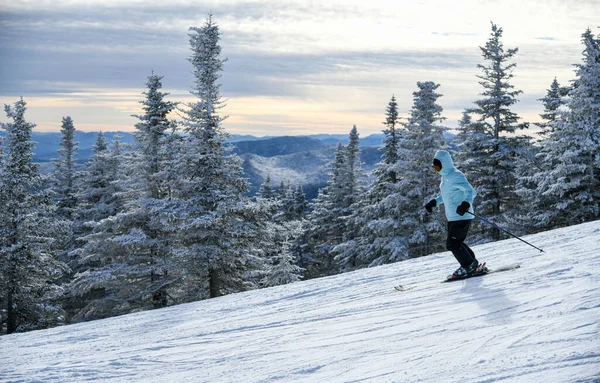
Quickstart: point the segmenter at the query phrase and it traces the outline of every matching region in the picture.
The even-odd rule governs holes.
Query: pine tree
[[[144,193],[147,198],[158,199],[165,196],[166,192],[163,180],[160,176],[166,164],[165,154],[167,136],[168,132],[174,130],[176,126],[174,122],[168,119],[168,115],[176,108],[177,104],[163,99],[170,94],[161,92],[163,76],[153,74],[146,81],[147,91],[143,93],[146,97],[141,103],[145,113],[141,115],[134,115],[141,121],[135,126],[137,131],[134,135],[140,158],[140,162],[138,166],[142,176]]]
[[[262,229],[268,216],[268,210],[262,208],[260,204],[251,204],[242,197],[248,186],[248,181],[242,177],[242,160],[237,156],[229,153],[226,143],[227,136],[221,125],[224,118],[218,112],[225,106],[220,94],[219,80],[225,60],[221,59],[220,31],[210,14],[201,28],[192,27],[189,34],[192,54],[189,60],[193,65],[195,82],[192,93],[198,100],[189,104],[184,112],[183,124],[187,137],[183,153],[175,170],[179,176],[175,197],[181,201],[177,214],[180,223],[177,231],[180,248],[178,254],[185,263],[186,276],[185,281],[188,287],[188,299],[212,297],[253,287],[244,276],[260,263],[261,251],[258,245]]]
[[[488,61],[487,65],[476,65],[484,73],[477,76],[484,90],[482,94],[483,98],[475,102],[477,107],[467,110],[469,114],[478,116],[476,129],[470,133],[477,135],[477,142],[473,145],[476,151],[462,152],[458,162],[461,167],[466,163],[468,168],[475,167],[474,173],[469,175],[471,182],[478,192],[478,212],[501,224],[504,217],[514,215],[519,202],[516,192],[516,160],[519,151],[525,144],[523,139],[507,135],[528,127],[527,123],[519,123],[520,118],[510,108],[518,101],[516,97],[522,92],[514,89],[510,81],[513,77],[512,71],[516,67],[516,63],[506,64],[518,52],[518,48],[505,50],[501,41],[503,30],[492,23],[492,35],[484,47],[480,47],[484,59]],[[494,239],[500,238],[500,232],[492,228],[489,234]]]
[[[398,155],[399,145],[401,138],[401,133],[398,128],[400,121],[398,110],[398,106],[394,95],[386,108],[386,119],[383,124],[387,127],[383,131],[385,138],[383,139],[384,147],[383,161],[382,162],[375,173],[379,178],[384,177],[380,182],[385,180],[387,182],[389,177],[389,182],[393,183],[397,182],[398,176],[394,170],[388,166],[393,165],[398,161]]]
[[[349,134],[349,142],[347,148],[348,178],[348,192],[346,204],[349,207],[358,201],[363,190],[363,181],[365,177],[362,168],[362,164],[360,158],[360,144],[359,133],[355,124]]]
[[[535,144],[531,144],[521,150],[517,171],[517,194],[528,203],[528,210],[516,215],[521,231],[528,233],[552,228],[553,223],[550,217],[555,215],[548,211],[548,207],[552,204],[552,198],[544,193],[547,188],[550,173],[558,164],[558,159],[554,156],[555,144],[552,139],[557,124],[563,118],[565,101],[564,97],[568,94],[568,88],[560,86],[555,77],[545,97],[538,100],[543,102],[544,110],[540,115],[543,121],[537,124],[541,129],[539,133],[540,140]]]
[[[399,122],[399,116],[396,100],[393,95],[385,111],[384,145],[382,149],[382,160],[372,174],[376,177],[370,188],[362,193],[360,198],[352,207],[352,214],[347,218],[346,231],[343,242],[338,245],[332,250],[335,255],[335,262],[342,271],[349,271],[364,267],[373,266],[399,261],[408,258],[408,241],[401,231],[398,220],[402,212],[398,209],[402,196],[397,193],[401,174],[398,164],[399,155],[398,151],[402,135],[398,126]]]
[[[82,177],[82,188],[77,197],[79,202],[78,207],[77,219],[82,225],[86,222],[97,222],[103,219],[116,214],[118,210],[115,186],[114,168],[109,161],[110,153],[108,143],[103,133],[100,131],[97,135],[95,144],[92,150],[94,153],[86,165],[86,169]],[[79,229],[84,232],[86,229]]]
[[[295,219],[300,220],[304,218],[305,212],[307,208],[307,199],[301,184],[298,184],[294,193],[294,210],[296,215]]]
[[[553,164],[540,187],[542,194],[551,200],[542,221],[551,227],[569,225],[597,218],[600,213],[600,142],[598,138],[600,134],[600,42],[588,28],[582,37],[584,46],[583,63],[577,64],[576,76],[566,104],[566,111],[559,113],[560,118],[550,124],[553,129],[545,143],[546,163]]]
[[[270,268],[269,272],[263,281],[263,285],[267,287],[281,285],[299,281],[302,277],[303,269],[296,264],[295,257],[290,251],[291,243],[286,239],[282,246],[282,250],[274,260],[274,264]]]
[[[82,187],[80,197],[80,209],[77,215],[81,227],[78,242],[82,244],[70,253],[76,263],[74,267],[76,272],[69,287],[72,309],[72,321],[104,318],[131,312],[136,305],[129,299],[135,294],[136,288],[130,288],[135,263],[130,263],[130,258],[135,252],[129,244],[140,236],[125,237],[118,217],[130,203],[131,196],[127,191],[127,173],[131,174],[131,170],[127,170],[129,160],[122,151],[119,136],[115,136],[110,148],[101,131],[97,137],[92,158],[88,162],[82,181]]]
[[[69,220],[71,220],[77,203],[76,196],[77,195],[75,182],[76,174],[76,152],[79,144],[75,142],[75,128],[71,116],[63,117],[61,131],[61,139],[59,153],[61,158],[55,162],[56,170],[55,172],[56,184],[54,189],[57,194],[57,213],[59,217]]]
[[[402,195],[402,206],[398,207],[404,213],[398,217],[402,229],[409,240],[411,258],[429,254],[440,250],[441,237],[442,233],[439,229],[439,223],[424,211],[423,206],[426,202],[439,193],[439,176],[432,171],[431,164],[437,150],[445,149],[446,145],[443,133],[446,129],[441,123],[446,119],[442,115],[442,107],[437,104],[437,99],[442,95],[436,92],[440,85],[433,82],[417,82],[418,90],[413,93],[414,104],[411,109],[403,140],[400,144],[398,166],[402,171],[398,192]]]
[[[565,105],[565,101],[564,97],[568,94],[569,88],[560,86],[556,78],[555,77],[550,87],[547,91],[546,96],[538,100],[543,102],[544,110],[540,116],[542,119],[542,123],[535,124],[541,128],[540,134],[542,138],[546,138],[553,132],[554,124],[559,118],[560,108]]]
[[[267,175],[266,179],[265,180],[261,185],[258,194],[260,198],[267,199],[271,199],[275,198],[275,194],[272,187],[270,175]]]
[[[56,234],[57,240],[57,247],[61,249],[58,254],[58,258],[62,261],[68,263],[69,259],[67,254],[74,249],[75,243],[75,212],[77,208],[77,193],[78,191],[76,167],[76,153],[78,144],[74,141],[75,137],[75,129],[71,117],[67,116],[62,119],[60,148],[58,151],[60,158],[54,161],[56,169],[54,173],[53,186],[57,208],[55,216],[61,222],[60,229]]]
[[[60,322],[60,310],[53,302],[57,298],[58,288],[54,282],[67,270],[55,257],[52,246],[52,239],[56,230],[56,225],[52,218],[54,208],[51,202],[51,195],[45,187],[46,181],[39,173],[38,165],[33,163],[33,143],[31,133],[35,125],[25,120],[26,103],[21,99],[12,107],[5,105],[6,114],[13,122],[1,125],[7,131],[5,152],[0,169],[1,189],[0,197],[5,203],[0,211],[0,237],[4,239],[0,244],[0,301],[6,310],[7,333],[47,327]]]
[[[136,116],[140,121],[136,126],[136,154],[132,166],[134,172],[127,182],[135,180],[137,175],[138,182],[135,186],[135,201],[132,208],[117,217],[116,222],[122,234],[138,240],[130,243],[136,249],[128,263],[138,265],[134,278],[140,279],[137,283],[137,294],[141,297],[140,301],[151,299],[153,307],[162,307],[168,304],[168,295],[167,288],[177,280],[171,245],[175,241],[170,218],[173,207],[167,199],[170,190],[163,177],[168,160],[167,147],[167,131],[175,129],[175,123],[167,118],[176,107],[176,103],[164,100],[168,93],[161,92],[163,77],[153,74],[148,77],[145,101],[141,101],[145,114]]]

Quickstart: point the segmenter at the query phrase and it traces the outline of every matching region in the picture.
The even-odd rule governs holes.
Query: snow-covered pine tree
[[[517,63],[506,64],[518,52],[518,48],[505,50],[501,41],[503,30],[492,23],[491,36],[484,47],[480,47],[484,60],[488,61],[487,65],[476,65],[483,73],[477,76],[483,89],[482,99],[475,101],[476,107],[468,110],[469,115],[478,116],[476,128],[483,129],[483,133],[477,133],[476,151],[462,152],[458,162],[460,167],[464,163],[475,168],[473,174],[468,175],[472,184],[478,192],[478,212],[499,224],[505,222],[504,217],[514,215],[519,204],[519,199],[516,193],[516,159],[523,143],[522,139],[508,135],[527,127],[528,123],[519,123],[520,117],[510,109],[518,101],[516,97],[523,92],[514,89],[510,81],[514,76],[512,72]],[[481,227],[493,239],[500,239],[500,231],[486,226]],[[473,160],[479,162],[474,165]]]
[[[116,136],[110,148],[103,134],[99,132],[93,149],[94,154],[88,162],[82,180],[81,192],[79,196],[80,206],[77,215],[77,221],[80,226],[78,241],[81,245],[70,253],[77,265],[73,267],[76,273],[69,287],[69,312],[72,316],[72,321],[104,318],[131,312],[132,307],[127,300],[134,293],[135,289],[127,290],[131,282],[131,266],[128,261],[132,251],[123,245],[123,239],[119,237],[121,233],[117,218],[131,202],[131,197],[124,188],[129,183],[124,181],[126,172],[131,173],[131,169],[126,169],[129,162],[121,151],[119,136]]]
[[[401,196],[398,192],[398,185],[401,175],[401,169],[397,168],[398,156],[398,151],[402,135],[398,125],[400,121],[397,104],[394,95],[386,108],[385,128],[383,132],[385,136],[382,149],[382,160],[373,172],[375,179],[371,187],[362,194],[360,199],[352,207],[352,214],[348,217],[344,241],[333,249],[336,263],[342,271],[349,271],[364,267],[373,266],[399,261],[408,258],[408,241],[401,231],[398,220],[402,212],[399,209]]]
[[[295,190],[289,181],[286,185],[283,185],[283,180],[282,182],[283,192],[280,193],[279,206],[279,212],[276,216],[277,221],[282,222],[292,221],[297,218],[295,202]]]
[[[77,219],[83,227],[84,222],[98,222],[103,219],[116,214],[118,210],[115,186],[114,169],[109,161],[110,153],[108,143],[103,133],[99,132],[97,135],[95,144],[92,150],[94,154],[88,161],[82,176],[82,186],[77,198],[79,202],[77,214]],[[85,234],[87,230],[84,228],[79,229]]]
[[[94,230],[82,239],[87,243],[80,251],[82,270],[73,283],[73,290],[85,300],[93,296],[92,300],[78,314],[77,319],[108,316],[149,308],[165,306],[168,302],[167,288],[178,278],[172,272],[173,266],[171,246],[173,239],[169,205],[166,199],[170,191],[165,170],[168,155],[166,151],[167,131],[175,128],[174,123],[168,119],[168,114],[177,107],[175,103],[163,100],[169,94],[161,92],[163,77],[152,74],[147,78],[145,98],[142,102],[144,114],[135,116],[141,121],[136,125],[137,131],[134,135],[136,142],[135,151],[122,151],[119,137],[115,137],[112,150],[108,156],[102,134],[98,138],[96,153],[92,159],[90,172],[92,182],[96,181],[94,175],[99,170],[101,184],[110,188],[106,199],[116,203],[115,209],[101,210],[110,214],[97,214],[97,220],[88,223]],[[95,198],[90,201],[90,206],[97,206]],[[105,300],[102,291],[112,297]]]
[[[283,179],[280,182],[279,188],[278,191],[278,197],[280,201],[281,202],[285,201],[287,195],[287,191],[289,186],[289,181],[287,187]]]
[[[565,97],[567,96],[570,89],[569,87],[561,87],[556,78],[553,81],[545,96],[537,101],[542,101],[545,110],[540,115],[542,122],[535,124],[542,129],[539,133],[542,139],[548,138],[554,130],[554,124],[559,118],[561,107],[565,105]]]
[[[67,116],[62,119],[60,148],[58,151],[60,158],[54,162],[56,169],[54,190],[56,194],[57,204],[57,215],[62,218],[68,220],[72,220],[74,210],[76,209],[76,174],[76,152],[79,144],[75,140],[75,129],[71,117]]]
[[[447,129],[442,124],[445,119],[442,115],[442,107],[436,102],[442,95],[436,92],[440,85],[433,82],[417,82],[418,90],[413,93],[413,102],[403,139],[400,143],[397,168],[402,170],[397,191],[402,195],[400,211],[404,212],[398,217],[400,226],[409,240],[409,257],[416,257],[430,254],[436,251],[443,250],[442,241],[443,232],[439,227],[439,223],[423,209],[424,204],[439,193],[439,176],[432,170],[431,165],[434,156],[437,150],[447,148],[443,132]]]
[[[188,288],[187,299],[209,298],[254,287],[245,278],[245,274],[260,263],[261,250],[259,246],[261,231],[269,214],[268,209],[263,209],[259,203],[252,204],[243,197],[248,187],[248,181],[242,177],[242,160],[231,152],[226,143],[227,135],[221,125],[224,118],[218,113],[225,106],[220,94],[219,80],[225,60],[221,58],[220,31],[210,14],[202,28],[191,27],[189,33],[192,54],[189,60],[194,68],[195,83],[191,92],[197,99],[184,111],[183,126],[187,136],[185,148],[174,170],[178,175],[176,196],[181,202],[177,212],[180,223],[177,231],[180,248],[178,252],[187,270],[185,281]]]
[[[566,111],[559,113],[560,118],[549,124],[554,128],[545,142],[546,163],[554,164],[540,186],[543,195],[549,197],[551,202],[547,207],[542,221],[550,227],[569,225],[597,218],[600,214],[600,142],[598,138],[600,134],[600,41],[588,28],[582,36],[584,47],[582,63],[576,65],[576,76],[566,102]]]
[[[563,116],[565,101],[564,97],[568,94],[569,87],[561,87],[555,77],[546,95],[541,100],[545,109],[540,115],[542,122],[535,124],[541,128],[539,135],[540,139],[537,143],[533,143],[523,148],[518,162],[517,175],[517,193],[523,201],[527,201],[528,210],[514,216],[518,219],[522,232],[529,233],[552,228],[549,218],[553,214],[547,210],[552,203],[552,197],[544,194],[548,184],[549,174],[557,165],[557,159],[554,155],[555,143],[551,138],[554,133],[555,126]]]
[[[55,199],[57,207],[56,214],[57,222],[61,222],[60,229],[56,234],[57,246],[60,250],[57,255],[59,259],[63,262],[69,263],[68,253],[74,249],[75,243],[75,231],[76,227],[75,220],[75,214],[77,207],[77,195],[78,191],[76,165],[76,153],[78,145],[75,141],[75,129],[71,116],[66,116],[62,120],[60,148],[58,151],[60,158],[54,161],[55,168],[52,188],[55,195]]]
[[[294,193],[294,210],[296,214],[296,220],[301,220],[304,218],[305,214],[308,204],[302,185],[298,184]]]
[[[327,187],[320,191],[317,199],[313,202],[311,212],[305,225],[305,232],[302,238],[300,247],[304,253],[301,259],[301,265],[307,269],[307,276],[312,277],[335,274],[339,271],[340,265],[334,262],[335,255],[332,250],[346,239],[349,221],[348,220],[352,212],[351,206],[356,203],[362,190],[362,168],[360,160],[359,135],[355,124],[349,134],[349,143],[347,147],[339,142],[332,165]]]
[[[141,121],[135,125],[137,130],[135,134],[136,150],[132,165],[133,173],[126,179],[134,193],[132,207],[116,217],[114,221],[121,238],[128,238],[123,244],[129,248],[131,257],[128,261],[134,271],[130,279],[137,285],[135,291],[140,306],[148,307],[147,302],[151,302],[153,307],[167,306],[168,300],[167,288],[178,279],[174,270],[171,245],[174,241],[174,236],[171,215],[173,207],[168,200],[169,188],[163,177],[167,162],[166,144],[168,131],[175,129],[175,122],[168,119],[168,115],[177,107],[176,103],[164,100],[168,93],[161,92],[163,77],[152,73],[148,78],[146,84],[145,98],[142,102],[144,114],[134,116]]]
[[[286,239],[283,243],[281,251],[275,258],[266,277],[263,279],[262,284],[266,287],[288,284],[299,281],[302,277],[302,272],[305,270],[298,266],[294,256],[290,250],[291,246],[290,241]]]
[[[135,125],[137,130],[134,134],[136,146],[140,160],[138,166],[142,176],[145,197],[157,200],[165,196],[166,192],[163,179],[159,177],[165,166],[165,142],[170,131],[174,130],[176,126],[175,122],[168,119],[168,115],[176,108],[177,103],[164,100],[170,94],[161,92],[163,76],[159,76],[152,73],[148,78],[146,83],[147,89],[144,93],[145,99],[139,102],[143,105],[144,114],[134,116],[141,121]]]
[[[267,176],[265,180],[261,185],[258,192],[259,197],[267,200],[276,198],[275,197],[275,193],[272,187],[270,175],[267,175]]]
[[[347,148],[348,178],[348,194],[346,204],[349,207],[358,202],[362,193],[364,192],[364,182],[365,176],[362,166],[360,154],[360,137],[356,125],[353,125],[353,127],[349,134],[349,142]]]
[[[5,140],[6,145],[0,168],[1,189],[0,193],[3,204],[0,210],[0,256],[0,302],[5,309],[6,316],[1,318],[6,325],[7,333],[48,327],[61,321],[60,309],[54,303],[60,289],[54,283],[66,269],[65,265],[58,261],[53,253],[52,244],[56,229],[56,224],[53,218],[54,210],[51,194],[47,188],[46,181],[39,173],[38,165],[33,162],[33,151],[34,143],[31,139],[32,129],[36,126],[25,120],[26,103],[22,98],[11,107],[5,104],[6,115],[13,121],[2,125],[7,132]]]

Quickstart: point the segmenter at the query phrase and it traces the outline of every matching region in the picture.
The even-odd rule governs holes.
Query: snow
[[[21,334],[0,337],[0,381],[21,382],[78,382],[91,381],[114,382],[489,382],[599,382],[600,376],[600,220],[580,225],[527,236],[526,240],[544,249],[545,255],[514,239],[472,247],[480,260],[487,261],[489,268],[520,262],[520,269],[402,292],[393,289],[393,285],[418,283],[443,278],[456,267],[455,261],[449,252],[340,275],[124,316]]]

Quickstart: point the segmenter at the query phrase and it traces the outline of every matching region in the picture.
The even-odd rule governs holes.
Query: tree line
[[[35,125],[25,119],[26,103],[22,98],[4,109],[9,119],[0,147],[0,333],[10,333],[114,316],[318,277],[415,258],[443,250],[442,216],[426,214],[422,205],[435,194],[440,181],[431,170],[431,160],[438,149],[454,149],[457,165],[466,173],[479,194],[474,205],[479,213],[522,234],[598,219],[600,210],[600,41],[588,28],[582,37],[584,47],[582,63],[576,65],[576,76],[569,86],[561,86],[554,78],[545,97],[537,136],[514,134],[531,126],[511,110],[521,92],[510,83],[516,64],[511,61],[519,50],[502,47],[502,29],[492,23],[492,33],[481,51],[484,60],[478,78],[483,90],[474,107],[464,110],[455,141],[447,144],[438,83],[418,81],[408,119],[400,118],[397,101],[393,95],[385,110],[381,161],[368,180],[360,162],[359,134],[356,125],[350,131],[348,145],[339,144],[330,168],[329,182],[309,204],[301,186],[282,183],[275,188],[268,176],[255,197],[247,196],[248,180],[243,177],[242,162],[226,143],[229,136],[222,128],[224,103],[219,83],[225,60],[221,57],[220,30],[210,14],[202,27],[189,28],[194,84],[191,92],[196,100],[186,105],[171,101],[162,89],[163,77],[153,73],[148,76],[133,145],[122,144],[117,136],[111,143],[99,132],[91,159],[82,167],[76,166],[77,144],[74,139],[75,125],[70,116],[62,119],[60,148],[52,175],[42,175],[33,160],[31,133]],[[479,243],[502,239],[502,233],[489,227],[474,225],[474,240]],[[168,118],[175,110],[182,116],[180,122]]]

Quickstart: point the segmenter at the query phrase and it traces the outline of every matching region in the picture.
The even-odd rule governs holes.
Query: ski
[[[473,275],[457,279],[453,279],[450,275],[447,279],[430,281],[409,285],[399,285],[393,287],[398,291],[406,291],[428,286],[439,284],[443,283],[452,282],[473,278],[495,273],[513,270],[520,268],[520,264],[511,264],[506,266],[490,269],[488,271],[483,273],[478,273]]]

